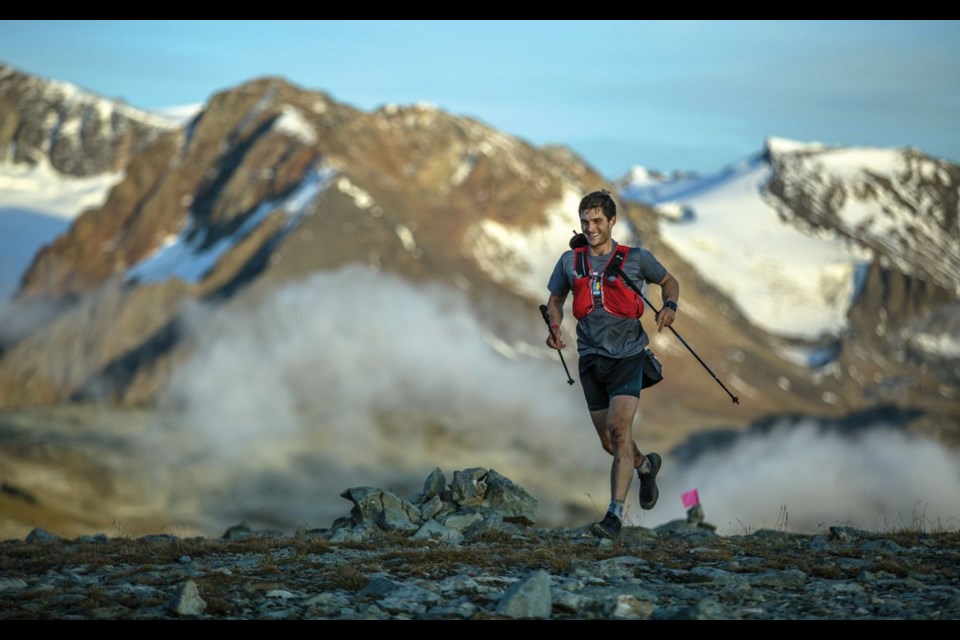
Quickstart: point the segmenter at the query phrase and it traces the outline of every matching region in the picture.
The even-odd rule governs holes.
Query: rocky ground
[[[26,539],[0,543],[0,619],[105,619],[497,619],[501,618],[572,619],[951,619],[960,618],[960,534],[907,532],[879,534],[835,527],[826,535],[796,535],[769,529],[725,538],[705,528],[676,526],[657,529],[627,528],[617,541],[595,539],[584,529],[522,529],[513,534],[490,533],[460,542],[416,540],[402,534],[382,534],[377,541],[332,543],[329,531],[308,531],[292,536],[250,532],[218,539],[181,539],[166,535],[119,540],[96,535],[63,542],[37,531]]]
[[[587,527],[546,529],[534,526],[537,502],[521,488],[492,470],[474,468],[455,472],[450,484],[438,468],[427,479],[422,492],[404,499],[380,488],[355,487],[341,494],[354,503],[350,514],[326,528],[294,532],[256,531],[241,523],[215,539],[164,535],[110,538],[103,534],[66,540],[41,529],[0,544],[0,618],[5,620],[188,619],[220,620],[301,619],[960,619],[960,531],[901,531],[878,533],[837,526],[815,535],[768,529],[732,536],[719,536],[695,506],[686,518],[654,528],[626,527],[616,540],[595,538]]]

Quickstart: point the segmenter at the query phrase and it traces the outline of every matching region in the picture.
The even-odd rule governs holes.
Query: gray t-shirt
[[[639,319],[624,319],[610,314],[601,306],[597,306],[593,311],[577,323],[578,355],[597,354],[617,358],[629,357],[641,352],[650,343]],[[621,267],[635,285],[642,290],[646,282],[660,283],[667,274],[666,270],[649,250],[639,247],[631,247],[626,259]],[[570,293],[575,276],[574,251],[568,250],[562,254],[554,269],[547,286],[552,295],[564,296]],[[602,273],[612,255],[612,252],[601,256],[587,255],[591,272]],[[652,312],[645,309],[643,317],[652,317]],[[617,245],[614,241],[614,251]]]

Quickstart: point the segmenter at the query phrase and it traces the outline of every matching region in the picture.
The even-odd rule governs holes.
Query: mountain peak
[[[659,183],[666,181],[666,176],[657,171],[652,171],[642,166],[635,165],[618,181],[622,184],[628,184],[635,187],[641,187]]]
[[[822,151],[828,148],[823,143],[817,142],[804,142],[780,137],[770,136],[766,138],[764,145],[765,151],[771,156],[776,156],[800,152],[811,152]]]

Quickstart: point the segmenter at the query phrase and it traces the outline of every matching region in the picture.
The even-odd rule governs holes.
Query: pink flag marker
[[[688,509],[699,504],[700,503],[697,489],[693,489],[684,493],[683,493],[681,497],[684,508]]]

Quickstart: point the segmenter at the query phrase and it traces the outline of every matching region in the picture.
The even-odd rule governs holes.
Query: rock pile
[[[340,495],[354,503],[350,516],[337,519],[329,530],[330,542],[362,542],[374,539],[382,532],[404,532],[414,540],[437,540],[448,543],[457,544],[465,540],[475,540],[491,532],[515,534],[536,522],[538,502],[520,486],[493,470],[478,467],[455,471],[448,486],[444,474],[438,466],[427,477],[422,491],[405,499],[388,490],[369,487],[348,488]]]

